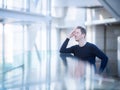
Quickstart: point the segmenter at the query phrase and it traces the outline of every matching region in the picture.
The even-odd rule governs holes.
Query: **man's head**
[[[85,38],[86,36],[86,29],[82,28],[84,27],[78,26],[77,26],[74,32],[75,40],[78,41]]]

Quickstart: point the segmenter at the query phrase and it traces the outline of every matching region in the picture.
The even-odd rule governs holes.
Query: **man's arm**
[[[99,74],[101,74],[104,70],[107,65],[108,59],[107,55],[106,57],[103,58],[105,59],[101,59],[101,64],[99,70]]]
[[[60,49],[60,53],[72,53],[73,52],[72,47],[68,48],[67,47],[68,43],[71,37],[72,38],[74,35],[75,29],[73,29],[73,30],[68,36],[62,45]]]
[[[72,47],[68,48],[67,47],[69,40],[69,38],[66,38],[66,39],[62,45],[60,49],[60,53],[72,53],[73,49],[72,51]]]
[[[101,74],[104,70],[107,65],[108,61],[108,57],[98,48],[95,46],[94,50],[94,54],[95,53],[97,57],[101,59],[101,63],[99,68],[99,72],[97,73]]]

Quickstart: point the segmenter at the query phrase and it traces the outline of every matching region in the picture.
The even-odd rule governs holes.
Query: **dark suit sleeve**
[[[60,53],[73,53],[73,47],[67,48],[68,42],[69,42],[69,38],[66,38],[66,39],[62,45],[60,49]]]

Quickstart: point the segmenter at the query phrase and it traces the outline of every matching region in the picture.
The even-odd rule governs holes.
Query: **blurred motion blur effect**
[[[120,88],[120,11],[119,7],[120,1],[118,0],[83,0],[66,0],[0,0],[0,90],[119,90]],[[74,27],[81,25],[87,29],[87,33],[86,37],[87,41],[93,43],[101,49],[109,58],[108,63],[103,73],[99,74],[95,73],[95,69],[93,65],[86,61],[78,59],[71,54],[60,54],[59,51],[60,47],[65,39],[67,37],[68,33],[72,31]],[[96,69],[98,70],[101,62],[100,58],[96,58]],[[68,47],[77,43],[72,38],[68,46]]]

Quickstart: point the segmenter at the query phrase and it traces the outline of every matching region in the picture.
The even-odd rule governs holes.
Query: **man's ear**
[[[85,38],[85,34],[81,34],[83,35],[81,36]]]

